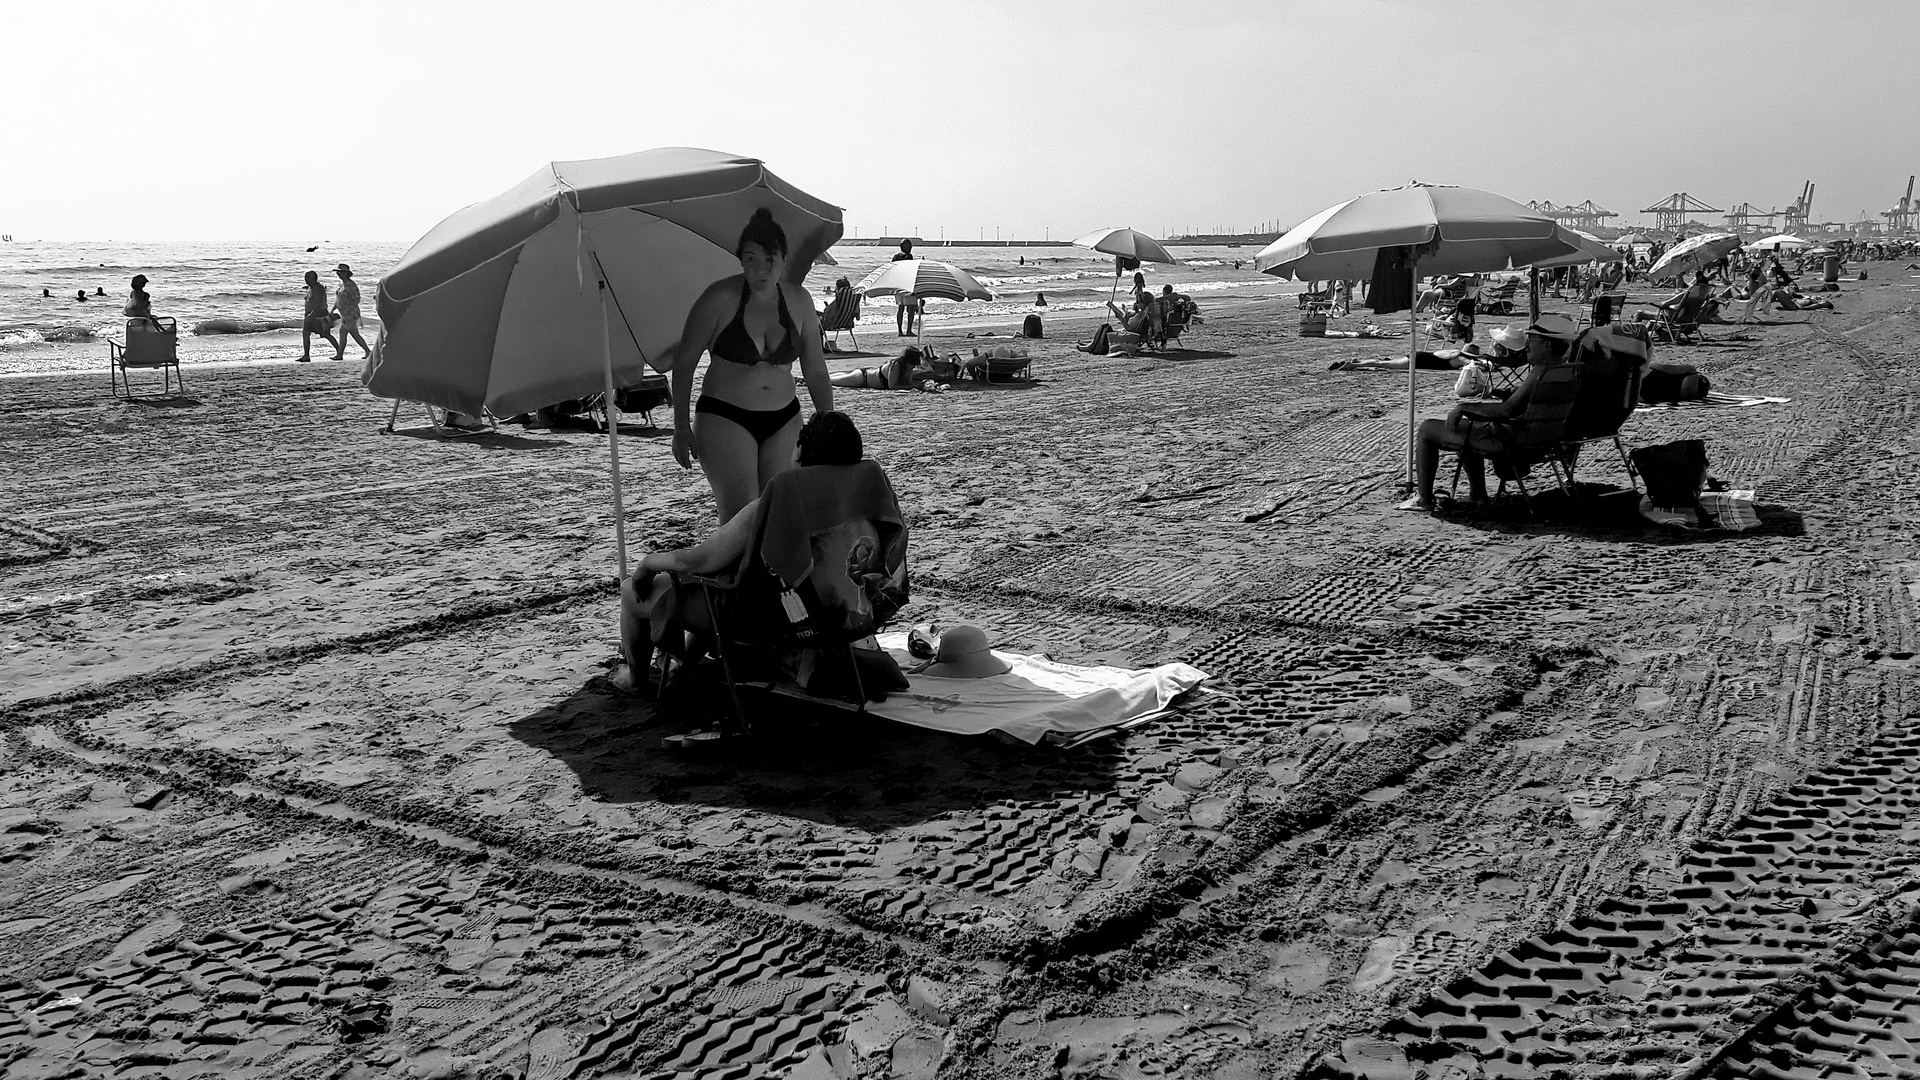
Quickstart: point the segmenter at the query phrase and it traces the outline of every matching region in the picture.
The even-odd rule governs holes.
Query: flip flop
[[[1414,511],[1429,513],[1434,513],[1436,504],[1431,502],[1423,502],[1417,495],[1393,506],[1395,510]]]

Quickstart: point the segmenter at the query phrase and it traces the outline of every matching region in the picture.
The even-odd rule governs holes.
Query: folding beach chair
[[[853,331],[860,314],[861,294],[854,291],[846,278],[840,278],[836,285],[835,295],[819,316],[824,346],[831,339],[834,351],[838,350],[837,336],[840,331],[847,331],[856,351],[859,347]]]
[[[108,339],[111,384],[113,395],[120,397],[123,382],[127,400],[134,398],[129,372],[134,369],[161,369],[163,374],[163,394],[174,393],[174,379],[179,379],[179,392],[184,392],[184,380],[180,373],[177,351],[177,329],[174,318],[132,318],[125,320],[125,343]]]
[[[710,651],[720,660],[735,725],[742,733],[751,730],[738,688],[756,668],[774,684],[788,680],[787,663],[795,654],[812,651],[821,665],[844,664],[858,711],[866,708],[866,690],[852,646],[881,629],[908,600],[907,529],[888,477],[875,461],[865,460],[849,466],[814,466],[791,469],[776,475],[762,492],[748,548],[734,569],[715,576],[673,574],[677,595],[698,596],[705,605],[711,631],[699,635],[671,634],[658,647],[684,663]]]
[[[1016,355],[1002,356],[978,355],[961,362],[961,370],[974,380],[988,383],[1026,380],[1032,377],[1033,356],[1022,346],[1013,346],[1017,351]],[[1109,333],[1110,348],[1117,352],[1117,339],[1123,336],[1134,336]]]
[[[1519,286],[1518,279],[1508,279],[1500,284],[1480,291],[1478,310],[1482,314],[1503,316],[1513,314],[1515,310],[1515,299]]]
[[[1652,358],[1652,348],[1644,325],[1604,324],[1585,330],[1573,345],[1572,356],[1580,371],[1578,388],[1556,451],[1561,469],[1570,485],[1581,449],[1589,443],[1611,442],[1633,487],[1638,490],[1637,473],[1620,430],[1638,406],[1642,376]]]
[[[497,421],[490,412],[483,412],[476,418],[483,422],[478,426],[465,426],[456,422],[455,417],[468,415],[420,402],[410,402],[395,398],[388,423],[383,430],[387,434],[396,433],[398,418],[403,405],[411,404],[419,406],[425,411],[428,423],[437,438],[444,439],[459,438],[488,433],[497,433]]]
[[[1640,314],[1640,321],[1647,323],[1653,337],[1675,344],[1693,344],[1706,339],[1700,328],[1701,317],[1708,297],[1688,294],[1679,298],[1677,305],[1672,301]]]
[[[1174,294],[1169,302],[1163,303],[1161,324],[1154,340],[1154,347],[1165,350],[1172,343],[1180,340],[1185,331],[1202,322],[1196,304],[1184,294]]]

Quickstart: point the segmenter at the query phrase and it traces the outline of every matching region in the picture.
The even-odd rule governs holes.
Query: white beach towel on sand
[[[1186,664],[1172,663],[1145,670],[1066,665],[1042,657],[995,651],[992,655],[1012,665],[1008,673],[984,678],[957,679],[910,675],[910,690],[890,693],[884,702],[869,703],[869,713],[907,724],[957,734],[984,734],[998,730],[1029,744],[1037,744],[1050,734],[1073,735],[1114,726],[1167,707],[1175,697],[1201,684],[1208,675]],[[878,642],[904,669],[918,662],[906,651],[906,633],[879,634]]]

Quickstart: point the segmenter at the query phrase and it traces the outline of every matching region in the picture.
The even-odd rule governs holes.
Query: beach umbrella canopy
[[[927,259],[912,259],[886,263],[870,273],[855,286],[856,291],[871,295],[905,295],[924,298],[938,298],[956,301],[993,299],[993,294],[968,272],[946,263]]]
[[[1648,270],[1646,276],[1652,282],[1679,277],[1704,268],[1716,262],[1741,246],[1740,240],[1734,235],[1723,233],[1707,233],[1681,241],[1665,252]]]
[[[1577,242],[1556,220],[1504,196],[1473,188],[1415,183],[1378,191],[1332,206],[1294,227],[1256,255],[1254,267],[1265,273],[1302,280],[1369,280],[1382,249],[1405,248],[1412,263],[1411,274],[1478,273],[1524,266],[1577,252]],[[1413,482],[1417,417],[1415,363],[1408,363],[1408,481]],[[1409,357],[1418,356],[1419,319],[1412,319]]]
[[[1803,248],[1813,246],[1812,242],[1790,234],[1782,233],[1756,240],[1746,245],[1747,251],[1771,251],[1777,249]]]
[[[1143,262],[1176,264],[1178,260],[1158,241],[1129,227],[1120,227],[1096,230],[1073,240],[1071,244],[1120,257],[1130,258]]]
[[[474,414],[512,415],[601,391],[671,367],[688,311],[709,284],[740,271],[734,247],[747,220],[757,208],[768,208],[789,239],[786,279],[800,283],[817,257],[842,236],[841,210],[776,178],[760,160],[702,149],[663,148],[610,158],[550,163],[507,192],[457,211],[426,233],[382,280],[376,302],[383,329],[362,381],[376,394]],[[598,285],[604,279],[609,293],[604,306]]]
[[[1420,272],[1428,274],[1472,273],[1508,269],[1571,253],[1573,246],[1556,220],[1512,200],[1480,189],[1415,183],[1364,195],[1328,208],[1294,227],[1255,256],[1255,268],[1265,273],[1302,280],[1363,280],[1371,277],[1379,250],[1390,247],[1416,247]]]
[[[1619,252],[1590,233],[1562,225],[1563,240],[1573,248],[1568,254],[1537,260],[1531,265],[1537,267],[1552,267],[1580,265],[1592,262],[1610,263],[1620,261]]]
[[[1651,243],[1650,239],[1639,233],[1629,233],[1614,239],[1612,243],[1618,245],[1643,245]]]

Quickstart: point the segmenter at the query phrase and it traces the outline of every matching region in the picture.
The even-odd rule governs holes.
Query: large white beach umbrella
[[[1578,251],[1575,239],[1552,218],[1505,197],[1481,189],[1413,183],[1401,187],[1373,192],[1328,208],[1291,229],[1255,256],[1255,268],[1269,274],[1301,280],[1369,280],[1383,250],[1399,249],[1414,285],[1422,274],[1474,273],[1517,268]],[[1408,363],[1408,478],[1414,481],[1416,364]],[[1418,354],[1418,317],[1412,320],[1410,356]]]
[[[1772,251],[1782,249],[1809,248],[1813,246],[1812,242],[1790,234],[1782,233],[1766,237],[1747,244],[1744,250],[1758,252]]]
[[[967,271],[947,263],[924,259],[890,261],[871,272],[854,286],[856,292],[871,295],[903,295],[921,298],[938,298],[961,302],[972,299],[993,300],[993,294]],[[924,318],[917,323],[920,329],[916,341],[924,337]]]
[[[376,394],[471,413],[514,414],[630,384],[643,375],[670,370],[690,306],[711,283],[740,271],[734,247],[754,210],[768,208],[789,239],[786,279],[799,283],[819,256],[842,236],[841,210],[779,180],[757,159],[679,146],[602,159],[550,163],[509,191],[453,213],[416,242],[381,282],[376,303],[383,327],[362,381]],[[617,425],[611,425],[618,558],[624,571],[624,531],[620,503]]]
[[[1685,275],[1715,263],[1741,246],[1739,238],[1728,233],[1706,233],[1683,240],[1666,251],[1647,271],[1645,276],[1649,281],[1656,282]]]

